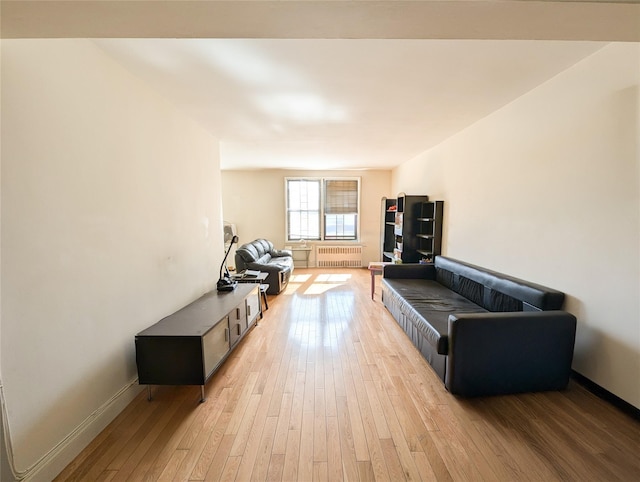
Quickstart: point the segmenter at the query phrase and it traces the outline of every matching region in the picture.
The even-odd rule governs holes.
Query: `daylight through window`
[[[306,240],[358,240],[359,200],[359,186],[360,180],[356,178],[286,178],[287,241]]]

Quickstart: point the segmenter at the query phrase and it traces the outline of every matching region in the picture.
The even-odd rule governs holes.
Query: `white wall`
[[[225,220],[236,224],[241,244],[260,238],[270,239],[276,247],[281,248],[286,244],[285,219],[286,218],[284,177],[322,177],[337,176],[361,178],[361,244],[364,245],[363,258],[365,265],[370,261],[379,260],[381,196],[396,197],[390,192],[391,180],[391,172],[379,170],[349,171],[306,171],[278,170],[242,171],[224,170],[222,174],[223,211]],[[311,266],[315,262],[312,254],[310,260]],[[346,244],[342,242],[334,244]]]
[[[564,291],[568,296],[566,308],[577,315],[579,321],[573,369],[640,409],[640,44],[611,44],[517,100],[394,171],[393,190],[425,191],[432,199],[445,199],[445,254]]]
[[[24,472],[78,427],[81,449],[110,418],[91,423],[117,393],[122,392],[121,406],[140,390],[136,385],[126,390],[136,376],[134,334],[213,288],[223,251],[218,142],[107,57],[90,40],[2,40],[2,175],[1,364],[16,468]],[[63,453],[40,472],[39,480],[49,480],[75,453]]]
[[[11,475],[5,443],[4,441],[2,423],[0,419],[0,480],[10,480]],[[2,385],[2,366],[1,362],[2,358],[1,328],[0,331],[0,397],[3,390]],[[2,67],[2,40],[0,40],[0,97],[1,99],[2,85],[1,77]],[[0,239],[0,266],[2,265],[1,252],[1,236]],[[0,190],[1,188],[1,154],[0,156]],[[0,135],[0,153],[3,151],[1,146],[2,142]],[[0,296],[0,314],[1,312],[2,300]],[[1,211],[1,189],[0,191],[0,213]],[[0,133],[1,131],[1,116],[0,114]],[[1,292],[1,275],[0,277],[0,294]],[[0,113],[1,111],[1,101],[0,103]]]

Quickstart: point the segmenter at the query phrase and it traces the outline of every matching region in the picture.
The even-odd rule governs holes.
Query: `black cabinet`
[[[212,291],[136,335],[135,339],[136,357],[139,383],[147,385],[202,385],[202,400],[204,400],[204,384],[241,340],[256,323],[260,311],[259,284],[239,284],[232,292]]]
[[[416,237],[417,239],[417,251],[422,258],[432,262],[435,256],[441,254],[443,214],[444,201],[429,201],[420,203],[419,213],[417,219],[418,224]]]

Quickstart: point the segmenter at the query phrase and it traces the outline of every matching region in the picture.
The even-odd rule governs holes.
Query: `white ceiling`
[[[288,169],[338,169],[391,168],[419,154],[529,91],[604,46],[599,42],[468,40],[451,40],[183,39],[100,39],[95,42],[116,60],[155,89],[216,136],[221,142],[221,165],[223,169],[283,168]]]
[[[222,169],[286,168],[291,169],[340,169],[391,168],[419,154],[507,104],[596,51],[610,41],[640,41],[640,0],[409,0],[345,1],[341,0],[179,1],[23,1],[1,0],[1,38],[91,38],[112,57],[200,123],[220,140]]]

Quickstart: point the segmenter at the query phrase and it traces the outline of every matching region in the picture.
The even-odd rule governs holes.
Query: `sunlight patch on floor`
[[[353,308],[355,301],[354,292],[347,286],[352,282],[353,274],[329,272],[323,270],[315,270],[315,272],[292,275],[285,293],[290,294],[295,294],[292,306],[290,338],[307,347],[330,346],[337,346],[342,342],[343,333],[347,328],[353,316]]]
[[[312,276],[311,274],[299,274],[295,275],[290,275],[289,282],[287,286],[284,291],[279,294],[286,295],[291,295],[297,292],[303,284],[308,282]]]
[[[292,275],[289,280],[289,282],[298,283],[304,283],[308,281],[311,277],[313,275],[309,274],[300,274],[296,275]]]
[[[327,283],[321,284],[314,283],[305,290],[304,295],[312,295],[321,294],[334,288],[340,286],[340,284]]]
[[[280,295],[291,295],[295,293],[302,285],[302,283],[295,283],[289,282],[287,286],[284,291],[281,292]]]
[[[352,276],[351,274],[341,273],[339,274],[321,274],[317,275],[316,280],[318,282],[326,282],[339,283],[341,284],[347,282]]]
[[[342,274],[323,273],[316,276],[314,282],[308,287],[304,293],[306,295],[312,295],[321,294],[338,287],[348,282],[352,275],[340,273]]]
[[[311,283],[301,294],[306,295],[315,295],[322,294],[332,289],[345,284],[352,278],[352,275],[347,273],[330,273],[322,272],[318,274],[296,274],[291,276],[286,289],[280,294],[291,295],[300,291],[301,287],[306,286],[310,281]]]

